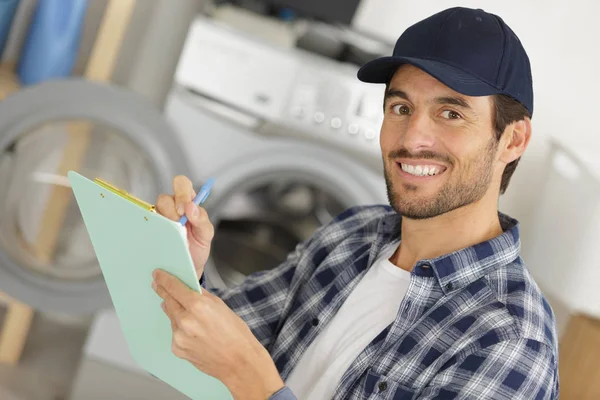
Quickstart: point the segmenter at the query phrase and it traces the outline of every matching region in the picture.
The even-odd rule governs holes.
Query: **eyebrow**
[[[455,96],[442,96],[434,99],[434,103],[441,104],[453,105],[467,109],[473,109],[470,105],[464,98]],[[400,98],[411,101],[407,93],[401,90],[395,89],[388,89],[385,94],[384,104],[386,104],[388,99],[393,98]]]
[[[464,99],[460,97],[450,96],[446,96],[442,97],[439,97],[434,100],[438,104],[446,104],[453,105],[461,107],[465,109],[470,109],[472,108],[468,102]]]
[[[390,98],[397,98],[395,97],[402,98],[408,100],[410,100],[408,96],[404,91],[393,89],[386,90],[384,101],[385,100],[386,101]]]

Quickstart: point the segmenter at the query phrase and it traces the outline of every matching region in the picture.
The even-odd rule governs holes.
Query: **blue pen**
[[[201,188],[196,196],[193,201],[195,205],[199,205],[205,202],[209,195],[212,187],[214,183],[214,178],[210,178]],[[180,219],[180,224],[184,226],[188,221],[187,216],[184,214]]]

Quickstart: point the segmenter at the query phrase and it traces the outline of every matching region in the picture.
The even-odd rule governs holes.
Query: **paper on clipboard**
[[[189,252],[185,228],[157,213],[154,206],[127,193],[101,180],[94,181],[70,170],[68,177],[97,257],[119,321],[133,359],[146,371],[193,399],[229,400],[233,398],[226,386],[216,379],[201,372],[190,363],[175,356],[171,351],[172,335],[170,321],[159,306],[162,300],[152,289],[152,271],[161,268],[174,275],[191,288],[201,292],[199,281]]]

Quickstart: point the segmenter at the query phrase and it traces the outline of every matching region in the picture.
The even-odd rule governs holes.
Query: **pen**
[[[210,178],[201,188],[196,196],[193,201],[195,205],[199,205],[205,202],[209,195],[212,187],[214,183],[214,178]],[[179,221],[181,225],[185,226],[188,220],[186,215],[184,214]]]

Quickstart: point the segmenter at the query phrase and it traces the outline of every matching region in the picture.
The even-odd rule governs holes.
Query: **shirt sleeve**
[[[434,378],[417,399],[474,399],[517,400],[524,399],[549,400],[558,399],[558,370],[557,361],[553,351],[549,346],[533,340],[521,339],[502,342],[469,355],[461,361],[457,362],[440,373]]]
[[[297,400],[295,395],[292,393],[291,389],[286,386],[281,389],[272,395],[268,400]]]

